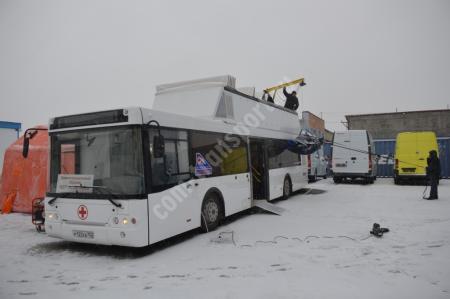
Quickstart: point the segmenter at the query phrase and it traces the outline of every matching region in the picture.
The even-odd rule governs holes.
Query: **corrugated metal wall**
[[[331,157],[331,143],[326,142],[326,143],[323,144],[324,153],[324,157],[325,156],[329,158]]]
[[[387,155],[393,157],[395,153],[395,140],[381,140],[379,141],[375,140],[375,153],[379,155]],[[394,163],[393,159],[386,159],[382,158],[378,161],[377,170],[377,177],[393,177],[393,171]]]
[[[450,138],[438,138],[439,151],[439,155],[441,164],[441,173],[443,178],[450,178]],[[395,140],[375,140],[375,153],[382,155],[389,155],[394,156],[395,152]],[[392,159],[380,159],[378,163],[378,167],[377,174],[378,177],[393,177],[393,163],[394,163]]]
[[[450,138],[441,138],[443,139],[438,139],[439,150],[439,154],[441,165],[441,171],[442,177],[446,178],[450,178]]]

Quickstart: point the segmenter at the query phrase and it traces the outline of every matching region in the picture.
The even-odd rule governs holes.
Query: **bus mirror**
[[[24,134],[24,138],[23,145],[22,154],[24,158],[27,158],[29,151],[29,147],[30,139],[32,139],[38,132],[39,131],[46,131],[49,129],[45,128],[30,128],[26,130]]]
[[[165,151],[165,144],[164,137],[161,135],[155,135],[153,139],[153,154],[154,158],[159,158],[164,157]]]
[[[23,148],[22,154],[24,158],[27,158],[29,150],[29,142],[30,138],[29,137],[25,135],[24,137]]]

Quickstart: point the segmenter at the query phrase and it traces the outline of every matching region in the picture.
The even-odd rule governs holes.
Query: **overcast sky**
[[[270,86],[284,79],[304,76],[308,85],[304,87],[301,108],[323,116],[329,129],[343,129],[339,122],[348,114],[449,108],[450,102],[450,1],[398,1],[388,0],[366,1],[223,1],[163,1],[34,1],[0,0],[0,120],[23,122],[24,127],[48,123],[48,117],[127,106],[151,107],[156,84],[227,74],[235,75],[238,86],[254,86],[258,89]]]

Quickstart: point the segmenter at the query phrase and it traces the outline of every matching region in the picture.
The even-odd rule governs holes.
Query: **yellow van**
[[[406,180],[419,179],[424,179],[426,175],[427,159],[431,150],[435,150],[439,154],[437,139],[434,132],[402,132],[397,135],[396,142],[394,166],[394,181],[396,185]]]

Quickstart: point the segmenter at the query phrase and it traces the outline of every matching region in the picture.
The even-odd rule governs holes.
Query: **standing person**
[[[286,98],[285,106],[284,107],[288,109],[296,111],[299,106],[299,102],[296,93],[297,95],[296,91],[294,91],[291,93],[289,93],[287,92],[285,86],[283,89],[283,92]]]
[[[440,168],[440,163],[439,159],[435,150],[433,150],[429,152],[429,156],[427,159],[427,172],[428,178],[430,182],[431,187],[429,196],[427,199],[429,200],[438,199],[438,187],[437,187],[440,176],[441,169]]]

